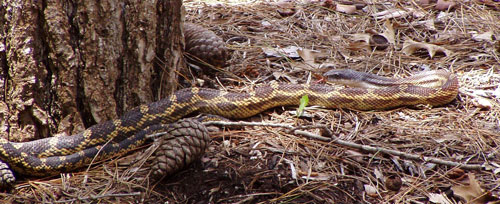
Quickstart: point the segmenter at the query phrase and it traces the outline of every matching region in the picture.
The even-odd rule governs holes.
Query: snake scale
[[[425,72],[402,79],[394,79],[343,71],[326,72],[325,76],[334,81],[352,77],[380,85],[382,88],[369,88],[331,86],[326,84],[285,84],[275,83],[261,86],[248,93],[239,93],[203,88],[192,88],[182,89],[159,101],[136,107],[119,118],[94,125],[82,132],[74,135],[47,138],[23,143],[10,142],[4,139],[0,139],[0,185],[7,186],[15,182],[13,171],[20,175],[39,176],[54,175],[84,167],[96,162],[134,150],[146,142],[146,135],[159,130],[165,130],[169,133],[163,140],[161,147],[154,155],[153,170],[156,175],[170,174],[183,167],[202,154],[208,145],[209,137],[206,129],[198,120],[182,118],[199,113],[211,114],[233,119],[250,117],[268,109],[281,106],[296,106],[304,95],[308,96],[310,105],[315,105],[327,108],[341,108],[357,110],[376,110],[421,104],[436,106],[445,104],[453,100],[458,92],[458,80],[455,75],[443,70]]]

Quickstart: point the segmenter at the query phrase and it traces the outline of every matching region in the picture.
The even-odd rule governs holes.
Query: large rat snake
[[[90,164],[94,160],[102,160],[132,150],[146,142],[145,135],[153,131],[166,128],[171,134],[165,155],[160,155],[156,166],[165,173],[171,173],[193,160],[193,155],[199,155],[203,153],[209,140],[204,126],[194,120],[180,120],[194,113],[202,113],[218,115],[228,118],[247,118],[270,108],[281,106],[297,106],[301,97],[308,95],[310,105],[316,105],[328,108],[341,108],[359,110],[386,109],[421,104],[428,104],[434,106],[446,104],[456,97],[458,90],[458,80],[456,76],[443,70],[425,72],[402,79],[392,79],[343,70],[327,72],[325,76],[331,80],[342,81],[347,78],[353,81],[359,80],[380,86],[383,88],[348,88],[331,86],[323,84],[302,85],[298,84],[272,84],[259,87],[248,93],[236,93],[204,88],[191,88],[179,90],[169,97],[159,101],[137,107],[123,115],[120,119],[112,120],[97,124],[76,135],[47,138],[23,143],[15,143],[4,140],[0,140],[0,158],[4,163],[0,163],[0,182],[9,183],[15,182],[11,169],[20,174],[41,176],[52,175],[73,170]]]

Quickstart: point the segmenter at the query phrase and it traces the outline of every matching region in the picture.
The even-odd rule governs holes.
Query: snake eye
[[[337,71],[339,70],[331,70],[327,72],[324,75],[324,76],[329,78],[332,79],[340,79],[342,76],[342,74]]]
[[[336,73],[329,76],[332,78],[333,78],[337,79],[340,78],[340,74]]]

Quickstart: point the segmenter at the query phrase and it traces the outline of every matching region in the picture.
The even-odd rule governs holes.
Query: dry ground
[[[317,108],[306,108],[305,117],[295,118],[295,108],[276,108],[249,119],[249,121],[295,126],[324,126],[332,132],[333,137],[351,143],[395,150],[410,156],[428,157],[471,165],[481,165],[481,170],[466,169],[472,166],[455,166],[420,161],[381,152],[366,151],[304,136],[285,127],[249,126],[238,128],[213,128],[211,147],[203,158],[185,170],[153,186],[136,177],[129,177],[121,172],[128,167],[115,165],[121,161],[115,159],[103,166],[94,167],[85,172],[64,174],[62,178],[34,180],[17,186],[15,194],[5,197],[14,202],[26,201],[95,202],[124,202],[209,203],[457,203],[461,202],[494,203],[500,195],[500,118],[500,40],[500,3],[493,1],[460,1],[448,10],[441,11],[435,8],[436,2],[427,5],[414,1],[375,1],[358,1],[357,11],[347,12],[338,11],[340,1],[299,1],[292,3],[251,1],[234,3],[198,2],[186,1],[187,21],[203,24],[224,38],[232,52],[231,65],[204,82],[222,89],[243,91],[274,81],[297,83],[316,83],[324,71],[331,68],[343,69],[347,68],[389,76],[403,77],[425,70],[446,69],[458,75],[461,87],[457,99],[441,107],[424,107],[402,108],[386,111],[368,111],[328,110]],[[362,39],[380,34],[391,41],[385,49],[375,49]],[[315,57],[296,56],[292,46],[302,49]],[[409,39],[414,40],[408,45],[425,47],[417,50],[403,49]],[[304,130],[315,134],[326,135],[321,127]],[[470,200],[484,193],[489,195],[474,201]],[[437,50],[436,56],[429,57],[431,50]]]

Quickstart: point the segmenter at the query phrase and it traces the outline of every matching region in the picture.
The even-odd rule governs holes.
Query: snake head
[[[351,69],[332,69],[322,75],[326,78],[328,82],[336,83],[334,84],[339,84],[352,87],[360,87],[359,83],[364,81],[366,77],[365,73],[356,71]]]
[[[361,72],[356,71],[351,69],[332,69],[324,74],[323,76],[327,77],[328,79],[335,80],[352,80],[361,81],[365,78],[366,78],[367,73]]]

